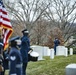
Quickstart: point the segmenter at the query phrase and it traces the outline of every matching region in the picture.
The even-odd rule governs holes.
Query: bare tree
[[[31,40],[33,44],[39,45],[43,45],[46,40],[47,36],[47,21],[43,19],[39,19],[36,23],[34,28],[33,26],[33,31],[30,33],[34,36],[30,36],[32,37]]]
[[[76,1],[75,0],[71,1],[73,0],[49,0],[50,6],[49,8],[48,6],[48,8],[44,14],[44,17],[53,22],[50,24],[53,25],[57,27],[61,30],[62,34],[63,37],[65,42],[71,37],[69,36],[72,36],[76,34],[76,25],[74,25],[74,24],[76,20]]]
[[[13,18],[15,21],[16,19],[16,25],[24,25],[20,27],[26,28],[26,26],[29,30],[30,32],[32,28],[33,29],[36,31],[34,28],[36,26],[38,31],[39,26],[36,25],[43,25],[41,24],[43,23],[38,24],[38,22],[40,22],[39,20],[43,19],[47,19],[45,20],[50,21],[50,24],[51,28],[48,29],[51,29],[52,27],[56,27],[60,29],[58,30],[60,30],[62,34],[62,37],[64,40],[65,43],[70,37],[71,36],[75,35],[76,33],[76,25],[74,24],[76,20],[76,12],[75,14],[76,8],[76,2],[75,0],[71,1],[73,0],[11,0],[13,1],[9,0],[4,0],[5,3],[7,8],[11,15],[13,15],[12,19]],[[42,35],[40,29],[38,32],[40,31],[40,34],[38,33],[37,32],[36,37]],[[40,40],[42,39],[37,39]],[[15,25],[14,27],[16,27]]]
[[[12,1],[8,0],[6,3],[7,8],[8,8],[10,13],[11,13],[12,16],[13,14],[13,19],[16,20],[17,20],[18,24],[20,24],[24,26],[24,28],[28,27],[30,31],[30,28],[31,30],[34,24],[42,15],[42,14],[47,8],[50,4],[47,3],[46,0],[18,0]],[[4,0],[4,1],[5,1],[6,0]]]
[[[53,48],[54,46],[54,42],[55,38],[58,38],[60,42],[60,45],[64,45],[64,39],[63,41],[62,33],[60,29],[56,27],[52,27],[51,32],[50,30],[50,35],[48,35],[48,41],[44,44],[50,48]]]
[[[35,44],[39,45],[43,43],[43,38],[44,40],[43,35],[44,37],[46,32],[43,31],[46,31],[46,25],[45,24],[47,23],[43,24],[43,20],[41,19],[44,11],[49,7],[50,3],[49,3],[45,0],[19,0],[13,1],[15,0],[11,1],[10,0],[6,1],[4,0],[5,2],[6,7],[7,7],[9,12],[14,20],[17,20],[13,22],[13,28],[15,28],[15,30],[14,31],[17,36],[18,32],[20,35],[20,30],[21,32],[20,28],[25,28],[29,29],[30,33],[31,31],[30,35],[32,43]]]

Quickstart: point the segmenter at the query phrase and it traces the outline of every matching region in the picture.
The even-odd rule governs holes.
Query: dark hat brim
[[[21,39],[19,38],[21,37],[17,36],[12,38],[9,40],[9,42],[14,41],[18,39]]]

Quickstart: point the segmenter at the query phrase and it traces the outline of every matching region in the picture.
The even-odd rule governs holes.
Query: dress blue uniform
[[[20,51],[22,56],[23,66],[23,75],[26,75],[26,69],[28,61],[28,53],[30,49],[30,42],[28,37],[28,33],[27,29],[26,29],[22,31],[23,35],[23,37],[21,39],[21,47]]]
[[[4,71],[0,73],[2,74],[0,75],[4,75],[5,74],[5,70],[9,69],[8,64],[9,60],[8,59],[8,55],[9,55],[7,50],[3,51],[3,62],[2,60]]]
[[[4,56],[3,64],[4,70],[10,69],[9,68],[8,64],[9,60],[9,55],[8,50],[4,50],[6,51],[3,51],[3,58]]]
[[[60,43],[60,41],[56,38],[55,38],[54,42],[54,46],[55,56],[56,54],[56,48]]]
[[[22,59],[21,54],[19,49],[18,51],[17,45],[17,41],[15,40],[19,38],[16,37],[12,39],[11,42],[11,49],[9,53],[9,75],[22,75]]]

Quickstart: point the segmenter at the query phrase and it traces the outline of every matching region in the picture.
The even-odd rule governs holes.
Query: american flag
[[[4,50],[8,47],[8,41],[10,37],[11,36],[13,31],[12,26],[10,22],[10,18],[9,20],[7,12],[3,4],[2,0],[0,0],[0,27],[2,27],[2,34],[3,38]]]

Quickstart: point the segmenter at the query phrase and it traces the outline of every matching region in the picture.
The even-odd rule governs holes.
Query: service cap
[[[26,29],[22,30],[22,33],[28,33],[30,32]]]
[[[12,38],[8,41],[10,42],[20,39],[20,38],[21,37],[17,36]]]

